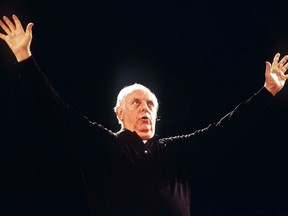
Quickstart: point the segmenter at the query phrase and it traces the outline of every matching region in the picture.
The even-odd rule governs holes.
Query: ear
[[[123,119],[123,108],[121,107],[117,107],[116,110],[116,114],[119,120],[122,121]]]

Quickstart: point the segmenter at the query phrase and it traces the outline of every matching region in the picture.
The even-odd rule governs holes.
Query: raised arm
[[[13,23],[8,17],[4,16],[2,20],[4,21],[0,20],[0,25],[6,34],[7,35],[0,33],[0,38],[4,40],[7,44],[15,56],[18,62],[20,62],[30,57],[31,56],[31,52],[30,47],[32,40],[32,31],[33,23],[29,23],[26,27],[26,30],[24,30],[20,21],[16,15],[12,15]]]
[[[4,40],[7,44],[15,56],[18,62],[17,67],[20,79],[26,92],[29,97],[45,115],[45,116],[49,116],[49,120],[54,120],[58,123],[60,119],[64,118],[69,106],[60,96],[54,88],[44,73],[43,73],[33,57],[31,53],[30,47],[32,40],[32,31],[33,23],[28,23],[25,31],[20,21],[16,15],[12,15],[12,20],[5,16],[4,16],[2,22],[0,19],[0,25],[2,29],[5,33],[0,33],[0,38]]]
[[[265,81],[264,87],[274,96],[284,87],[285,83],[288,78],[288,75],[284,73],[288,70],[288,65],[287,61],[288,59],[288,55],[285,55],[280,61],[280,53],[277,53],[274,57],[272,63],[272,65],[270,62],[266,61]]]

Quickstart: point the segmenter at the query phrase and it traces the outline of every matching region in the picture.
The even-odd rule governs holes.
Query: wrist
[[[280,87],[272,87],[268,85],[265,83],[264,86],[274,97],[281,89],[278,88]]]
[[[14,52],[14,54],[17,60],[17,62],[20,62],[25,60],[29,58],[32,54],[30,50],[31,49],[22,49],[24,50],[19,50]]]

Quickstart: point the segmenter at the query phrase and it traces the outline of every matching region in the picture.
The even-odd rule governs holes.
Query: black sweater
[[[19,76],[22,81],[27,92],[47,117],[47,121],[53,122],[63,133],[81,167],[83,179],[92,208],[95,215],[120,215],[127,216],[131,215],[168,216],[190,216],[191,183],[197,170],[197,164],[201,163],[199,155],[212,150],[226,148],[222,146],[215,146],[215,141],[223,137],[236,138],[241,136],[261,114],[273,97],[264,87],[248,100],[242,103],[216,123],[211,124],[207,127],[189,134],[165,138],[161,138],[156,135],[145,144],[135,132],[124,130],[115,133],[94,122],[92,122],[65,103],[51,85],[48,79],[41,71],[34,58],[30,58],[18,64]]]

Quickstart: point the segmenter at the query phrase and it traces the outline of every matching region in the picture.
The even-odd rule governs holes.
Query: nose
[[[145,112],[149,110],[147,103],[142,103],[140,108],[141,112]]]

